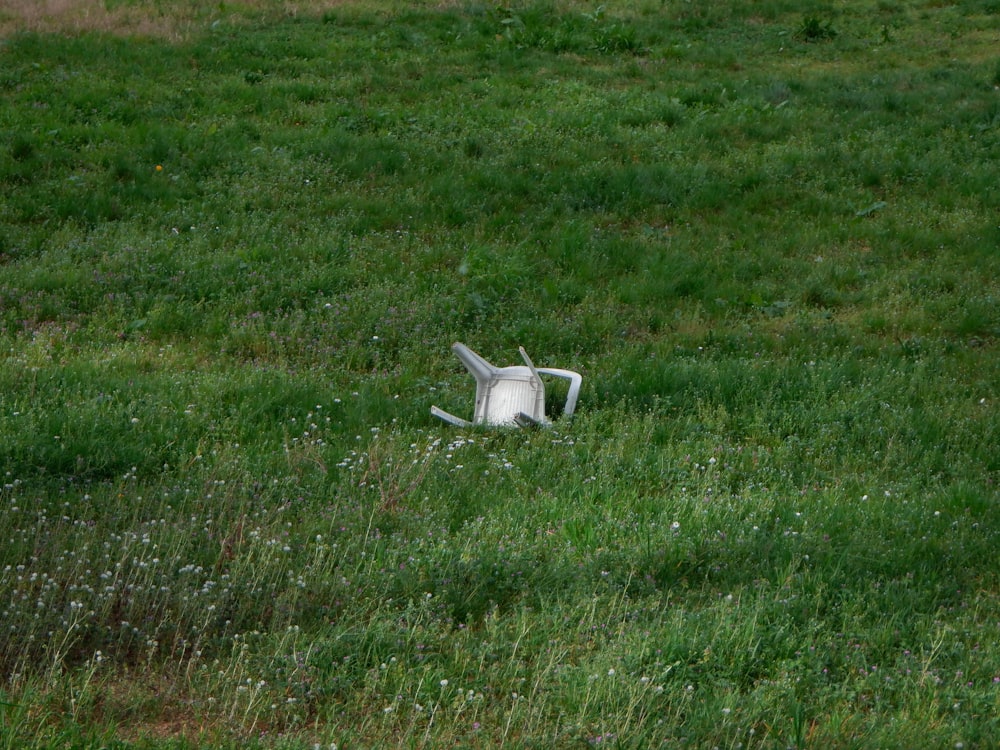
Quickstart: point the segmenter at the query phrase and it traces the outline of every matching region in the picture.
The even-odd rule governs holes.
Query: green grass
[[[113,2],[83,20],[19,25],[18,6],[1,14],[0,127],[0,539],[0,748],[589,747],[991,747],[1000,742],[998,625],[1000,241],[997,3],[626,3],[613,8],[573,2],[356,3],[267,5]],[[471,414],[473,383],[448,348],[457,339],[503,365],[524,345],[538,364],[579,370],[585,385],[575,420],[544,431],[460,431],[431,419],[430,405]],[[552,384],[548,411],[558,416],[565,391]]]

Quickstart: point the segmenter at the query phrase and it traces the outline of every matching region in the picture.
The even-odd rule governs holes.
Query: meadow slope
[[[1000,439],[1000,5],[994,0],[961,2],[620,2],[225,2],[111,0],[101,3],[5,3],[0,22],[0,472],[0,748],[671,747],[994,747],[1000,743],[1000,592],[998,586]],[[515,364],[522,344],[538,365],[579,370],[585,384],[575,419],[559,420],[565,384],[547,383],[551,430],[459,430],[431,418],[430,405],[471,416],[474,384],[448,347],[461,340],[497,364]]]

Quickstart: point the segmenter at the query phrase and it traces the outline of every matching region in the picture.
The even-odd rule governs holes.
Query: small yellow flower
[[[156,172],[162,172],[163,168],[162,165],[158,164],[157,164],[155,168]]]

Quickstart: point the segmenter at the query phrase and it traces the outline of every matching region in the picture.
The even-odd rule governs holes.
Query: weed
[[[830,20],[825,21],[815,16],[808,15],[803,18],[801,26],[796,32],[796,36],[801,39],[808,42],[828,41],[836,37],[837,33]]]

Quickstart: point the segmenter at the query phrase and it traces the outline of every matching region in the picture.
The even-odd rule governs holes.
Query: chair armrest
[[[566,379],[571,381],[564,409],[563,417],[571,417],[574,413],[582,383],[582,376],[575,372],[557,368],[538,368],[537,372]]]

